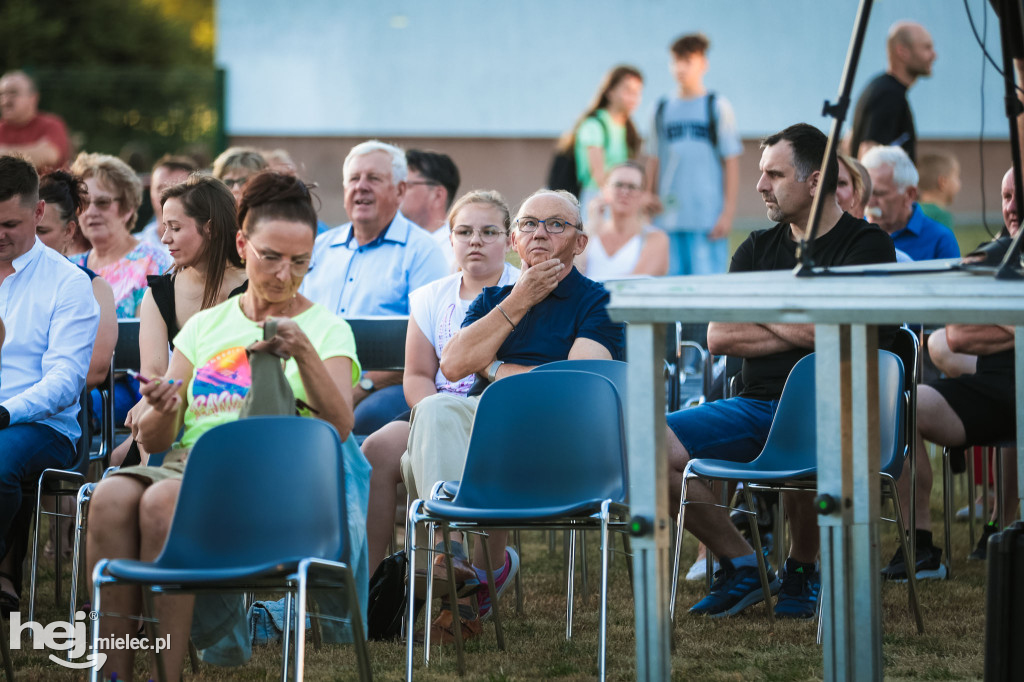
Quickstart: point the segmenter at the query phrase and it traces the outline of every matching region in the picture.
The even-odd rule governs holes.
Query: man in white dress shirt
[[[0,368],[0,556],[6,555],[8,534],[22,501],[22,481],[34,481],[45,468],[66,468],[73,463],[80,434],[77,416],[99,321],[99,310],[87,274],[36,238],[36,227],[43,214],[45,205],[38,197],[39,178],[33,166],[22,158],[0,155],[0,316],[6,329]],[[12,588],[8,582],[1,587],[9,593]]]

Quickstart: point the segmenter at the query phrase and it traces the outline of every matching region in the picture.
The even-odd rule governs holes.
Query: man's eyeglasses
[[[104,212],[110,208],[115,203],[120,200],[118,198],[108,197],[98,197],[94,200],[84,196],[82,200],[82,210],[83,212],[91,206],[95,206],[100,212]]]
[[[543,224],[546,230],[550,234],[560,234],[568,227],[576,228],[578,226],[567,221],[555,218],[544,220],[531,217],[522,217],[516,219],[516,225],[521,232],[528,233],[533,233]]]
[[[406,184],[408,186],[418,185],[427,186],[440,186],[440,183],[433,181],[408,181],[407,179]]]
[[[271,251],[262,251],[255,246],[251,241],[246,241],[247,245],[251,248],[253,254],[256,258],[261,268],[275,275],[281,271],[283,265],[287,264],[293,277],[298,277],[304,276],[309,269],[310,265],[310,257],[301,257],[293,259],[286,259],[279,254]]]
[[[484,227],[478,230],[474,228],[463,226],[452,228],[452,233],[457,241],[466,243],[470,242],[475,234],[478,234],[481,240],[485,243],[492,243],[505,235],[505,231],[499,228],[491,226]]]

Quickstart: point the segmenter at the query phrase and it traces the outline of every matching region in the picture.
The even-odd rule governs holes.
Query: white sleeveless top
[[[640,233],[629,240],[612,255],[608,255],[599,236],[595,236],[589,243],[586,255],[586,269],[585,276],[596,281],[619,279],[631,276],[638,262],[642,248],[648,234],[653,228],[648,224]]]

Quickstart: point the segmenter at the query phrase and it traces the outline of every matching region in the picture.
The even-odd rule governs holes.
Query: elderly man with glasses
[[[403,215],[399,208],[407,191],[408,167],[405,153],[399,148],[371,139],[352,148],[343,164],[344,202],[350,222],[321,234],[316,240],[311,267],[300,292],[343,318],[408,315],[408,298],[410,292],[449,273],[445,258],[430,236]],[[372,433],[408,409],[402,387],[402,372],[377,372],[365,372],[353,393],[355,408],[355,433],[361,435]]]
[[[408,451],[402,461],[403,473],[412,498],[426,496],[438,480],[459,480],[463,470],[479,395],[488,384],[546,363],[568,359],[624,359],[624,327],[611,321],[606,311],[609,295],[602,285],[586,278],[573,266],[573,259],[585,249],[589,238],[584,232],[578,199],[565,191],[539,190],[524,201],[514,222],[513,243],[522,261],[523,271],[515,285],[487,288],[471,303],[461,329],[448,343],[442,352],[441,369],[445,376],[478,375],[478,381],[466,399],[438,393],[423,400],[413,409]],[[456,557],[453,561],[457,583],[479,581],[476,617],[462,615],[464,638],[480,632],[478,620],[490,615],[490,593],[486,580],[482,543],[478,544],[474,566],[463,552],[460,543],[456,543]],[[502,594],[518,569],[518,558],[511,548],[506,549],[506,532],[492,532],[488,540],[498,595]],[[451,641],[453,622],[451,611],[445,609],[434,623],[440,641]],[[446,576],[444,556],[439,556],[434,575]]]

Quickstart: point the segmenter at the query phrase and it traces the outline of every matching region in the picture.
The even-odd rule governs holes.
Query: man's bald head
[[[931,75],[932,64],[935,60],[936,56],[931,35],[921,24],[909,21],[900,21],[891,25],[887,39],[887,52],[890,72],[902,81],[908,80],[912,82],[919,77]]]

